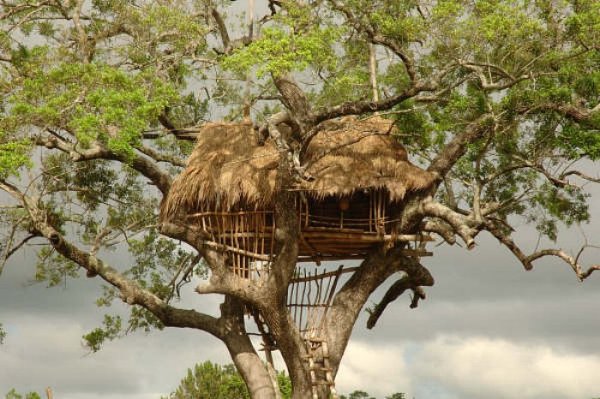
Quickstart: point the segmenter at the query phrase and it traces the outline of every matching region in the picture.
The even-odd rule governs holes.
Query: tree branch
[[[77,264],[86,270],[90,276],[99,276],[105,281],[119,290],[121,299],[129,305],[140,305],[152,313],[167,326],[195,328],[206,331],[217,337],[222,337],[223,332],[216,318],[195,311],[175,308],[169,305],[157,296],[139,285],[136,281],[128,279],[118,271],[90,253],[82,250],[68,240],[53,226],[49,223],[46,212],[39,206],[36,198],[22,194],[16,187],[5,181],[0,181],[0,187],[20,202],[27,211],[32,221],[32,227],[37,234],[46,238],[51,246],[61,255]]]
[[[230,48],[230,44],[231,40],[226,26],[224,21],[221,15],[216,8],[211,8],[211,14],[216,23],[219,33],[225,52]]]
[[[425,299],[425,293],[420,286],[433,286],[434,280],[429,271],[420,264],[419,267],[409,268],[407,274],[395,282],[387,291],[382,299],[373,309],[369,310],[369,317],[367,323],[367,328],[372,329],[376,324],[378,320],[388,305],[394,301],[408,289],[413,290],[414,296],[411,301],[410,308],[417,308],[419,299]]]
[[[576,176],[584,180],[586,180],[595,183],[600,183],[600,178],[596,177],[593,177],[582,172],[577,170],[571,170],[561,174],[559,178],[560,180],[564,180],[566,177],[571,176]]]
[[[480,139],[488,129],[488,124],[494,120],[493,115],[486,113],[469,123],[462,132],[454,136],[450,142],[443,148],[433,160],[427,170],[432,173],[436,174],[440,182],[451,169],[458,160],[466,153],[468,145]]]
[[[386,252],[374,250],[361,264],[335,296],[327,316],[327,326],[330,355],[334,364],[338,364],[348,342],[351,329],[364,305],[370,296],[385,280],[398,271],[403,271],[410,275],[418,276],[418,269],[422,267],[415,258],[403,256],[400,247],[390,249]],[[430,283],[425,285],[433,285],[433,278]]]
[[[184,167],[186,166],[186,160],[182,158],[175,156],[162,153],[159,152],[150,147],[142,145],[140,145],[136,148],[145,155],[157,162],[164,162],[169,163],[175,166]]]
[[[547,256],[558,257],[571,267],[580,281],[582,281],[589,277],[593,272],[600,269],[600,265],[592,265],[585,271],[579,262],[579,258],[583,251],[588,245],[582,246],[577,257],[570,256],[564,251],[560,249],[546,249],[537,251],[527,256],[512,239],[512,238],[493,223],[488,221],[485,227],[489,232],[512,252],[523,265],[526,270],[533,270],[533,262]]]
[[[311,118],[311,107],[306,95],[296,82],[289,76],[274,76],[273,80],[282,98],[282,102],[289,111],[290,115],[294,116],[300,123]]]
[[[542,111],[553,111],[558,113],[577,122],[584,123],[588,123],[592,122],[592,116],[596,113],[600,112],[600,103],[593,108],[589,109],[571,104],[551,103],[545,103],[539,104],[529,107],[522,107],[516,110],[521,114],[534,113]]]
[[[462,60],[458,60],[459,65],[470,71],[474,72],[478,80],[481,87],[484,91],[495,91],[504,90],[509,88],[524,80],[532,78],[530,74],[525,74],[515,77],[510,74],[502,68],[491,64],[470,62]],[[500,76],[506,80],[504,83],[496,82],[491,81],[491,76],[487,78],[482,67],[495,70]]]
[[[449,224],[454,231],[458,234],[465,243],[469,250],[474,248],[475,243],[474,238],[477,234],[478,230],[475,226],[476,222],[473,218],[467,217],[441,204],[430,199],[422,201],[422,210],[424,215],[438,218]]]
[[[440,221],[434,221],[428,220],[423,223],[421,229],[422,231],[435,233],[444,239],[444,241],[450,245],[454,245],[456,243],[455,232],[449,225]]]
[[[352,13],[348,7],[346,7],[336,0],[329,0],[333,7],[333,8],[343,13],[352,25],[358,30],[362,30],[373,44],[379,44],[388,48],[401,59],[405,67],[408,76],[411,82],[415,83],[417,80],[417,76],[414,61],[403,48],[401,43],[391,38],[385,36],[376,31],[372,25],[367,25],[359,18]]]
[[[117,161],[129,165],[151,181],[163,194],[167,193],[171,185],[171,177],[160,169],[157,164],[144,156],[136,155],[131,159],[124,155],[115,153],[109,150],[97,142],[93,143],[90,149],[78,149],[75,143],[71,143],[60,139],[56,136],[47,136],[37,135],[33,141],[38,145],[43,146],[49,149],[57,149],[69,155],[73,162],[81,162],[96,159],[103,159]]]
[[[403,92],[394,96],[378,101],[352,101],[328,108],[319,110],[312,118],[313,125],[324,121],[335,118],[348,115],[357,115],[369,112],[383,111],[401,103],[406,100],[411,98],[424,91],[433,91],[436,87],[434,83],[425,84],[423,83],[417,83]]]

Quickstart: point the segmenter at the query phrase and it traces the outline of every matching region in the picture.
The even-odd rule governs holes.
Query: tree
[[[511,237],[521,219],[534,224],[550,244],[558,239],[558,223],[571,226],[589,219],[584,183],[600,181],[585,170],[585,162],[600,159],[600,4],[594,0],[536,1],[490,0],[397,1],[385,0],[267,1],[264,14],[237,28],[239,10],[226,1],[77,1],[1,2],[0,89],[3,99],[0,123],[0,188],[10,199],[0,209],[5,239],[0,250],[4,260],[31,242],[40,250],[35,277],[52,285],[84,273],[107,286],[101,305],[119,298],[132,307],[128,321],[107,314],[104,326],[86,336],[93,350],[127,330],[173,327],[203,330],[224,342],[253,399],[276,397],[272,374],[247,336],[243,310],[249,305],[260,310],[276,341],[290,375],[294,399],[311,396],[310,374],[298,330],[287,315],[284,298],[294,270],[299,237],[291,210],[294,198],[289,189],[305,177],[302,150],[324,121],[351,115],[366,117],[375,112],[396,122],[399,141],[435,179],[425,191],[410,195],[398,212],[399,233],[430,232],[452,246],[458,242],[471,251],[480,232],[490,233],[528,270],[547,257],[561,259],[581,281],[589,277],[600,265],[583,266],[580,254],[592,245],[586,242],[575,256],[553,246],[528,253]],[[190,151],[193,127],[213,119],[237,120],[250,117],[260,133],[274,141],[283,157],[275,206],[278,229],[275,267],[267,285],[233,285],[221,252],[205,245],[201,230],[178,223],[157,224],[157,207]],[[426,296],[422,287],[433,285],[433,277],[419,261],[402,255],[401,248],[374,248],[335,295],[326,322],[330,363],[335,376],[357,317],[373,291],[398,271],[403,273],[371,312],[367,327],[372,328],[388,305],[406,291],[413,291],[412,308]],[[197,291],[225,295],[218,317],[177,306],[181,287],[194,276],[211,277]],[[128,250],[133,260],[111,265],[103,259],[107,249]],[[290,126],[293,135],[281,135],[280,125]]]
[[[178,388],[167,397],[170,399],[188,399],[199,398],[222,399],[241,399],[250,398],[250,394],[242,378],[235,368],[232,364],[221,366],[208,361],[196,365],[193,370],[189,369],[187,375],[181,382]],[[289,378],[284,373],[280,372],[277,376],[282,399],[290,398],[291,394]]]
[[[23,399],[23,395],[17,393],[15,389],[13,388],[6,394],[5,399]],[[40,395],[34,392],[30,392],[26,394],[24,398],[27,399],[41,399]]]
[[[349,393],[347,398],[350,399],[375,399],[366,392],[361,390],[356,390],[350,393]],[[343,395],[342,394],[341,398],[344,399],[347,397]]]

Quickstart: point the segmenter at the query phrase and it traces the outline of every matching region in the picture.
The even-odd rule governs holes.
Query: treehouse
[[[363,259],[375,245],[389,247],[399,242],[404,244],[402,250],[408,256],[427,256],[423,244],[431,238],[417,234],[398,234],[399,213],[409,195],[429,187],[433,179],[432,175],[409,162],[406,151],[392,136],[392,123],[376,117],[364,120],[348,118],[323,123],[301,155],[309,179],[300,181],[291,189],[295,196],[294,210],[299,226],[299,247],[298,262],[314,262],[318,265],[324,260]],[[205,125],[198,133],[196,145],[183,172],[175,179],[168,194],[161,205],[161,220],[182,222],[202,229],[209,238],[204,244],[229,255],[225,258],[235,274],[244,278],[259,279],[267,275],[271,267],[275,241],[274,201],[280,153],[271,140],[260,145],[258,134],[250,123],[214,123]],[[305,359],[311,372],[314,399],[318,398],[319,386],[328,385],[331,398],[337,398],[325,335],[325,321],[341,275],[356,268],[339,266],[332,271],[299,266],[288,287],[286,302],[288,310],[307,346]],[[259,311],[248,305],[246,312],[252,314],[260,332],[268,362],[271,351],[277,349],[277,342],[271,335]]]
[[[406,151],[392,136],[392,125],[390,121],[377,117],[363,120],[348,118],[323,123],[303,153],[303,163],[312,179],[298,183],[293,190],[296,194],[296,214],[300,225],[299,262],[364,258],[374,245],[391,244],[400,241],[422,241],[430,239],[426,236],[397,234],[398,212],[407,196],[429,186],[433,178],[431,174],[409,162]],[[270,139],[261,145],[258,141],[258,135],[250,123],[210,123],[201,128],[197,136],[197,144],[184,170],[175,180],[161,207],[161,220],[177,220],[200,227],[212,238],[207,244],[228,253],[232,268],[239,276],[256,279],[268,270],[272,257],[275,225],[273,211],[279,152]]]

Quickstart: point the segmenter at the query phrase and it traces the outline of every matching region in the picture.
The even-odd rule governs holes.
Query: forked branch
[[[579,260],[584,251],[589,245],[582,246],[578,252],[577,256],[573,257],[561,249],[545,249],[537,251],[527,256],[508,234],[491,222],[487,222],[485,228],[501,243],[508,248],[523,265],[526,270],[533,270],[533,262],[548,256],[557,257],[569,265],[575,273],[578,279],[582,281],[589,277],[595,271],[600,270],[600,264],[590,266],[586,269],[582,266]]]
[[[389,288],[380,302],[372,309],[368,310],[369,316],[367,323],[367,328],[372,330],[388,305],[395,300],[407,290],[412,290],[414,295],[411,301],[410,308],[417,308],[419,300],[426,298],[425,291],[420,287],[425,286],[433,286],[434,280],[429,271],[420,264],[419,267],[407,269],[406,274],[398,280]]]
[[[479,231],[476,227],[475,219],[456,212],[440,203],[430,200],[424,200],[422,204],[422,210],[425,216],[434,217],[440,219],[448,224],[452,229],[465,243],[468,249],[474,248],[475,243],[474,238]],[[440,232],[442,232],[441,225],[436,226],[431,223],[428,228],[432,229],[437,226]],[[444,234],[449,235],[449,232],[445,229]]]

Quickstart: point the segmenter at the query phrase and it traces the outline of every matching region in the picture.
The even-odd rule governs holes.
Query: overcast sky
[[[427,288],[428,299],[412,311],[405,296],[389,307],[374,330],[366,330],[364,313],[357,325],[337,379],[338,391],[366,390],[380,399],[393,392],[405,392],[418,399],[496,399],[509,398],[532,399],[589,399],[600,395],[600,311],[600,274],[591,276],[585,283],[579,283],[567,265],[549,260],[538,263],[533,271],[527,273],[508,252],[487,236],[480,236],[477,248],[469,253],[460,247],[432,246],[435,256],[424,260],[436,279],[435,287]],[[42,286],[28,284],[34,273],[32,253],[15,256],[0,278],[0,319],[9,335],[0,347],[0,397],[13,387],[22,392],[33,390],[40,392],[47,386],[53,387],[56,399],[157,398],[173,390],[188,368],[201,361],[229,362],[225,346],[204,332],[172,329],[149,334],[137,333],[106,345],[98,354],[88,354],[81,344],[81,336],[100,324],[104,312],[93,304],[100,291],[98,278],[67,281],[66,287],[47,289]],[[590,241],[600,241],[600,204],[592,202],[592,223],[582,227]],[[218,298],[198,296],[190,291],[185,305],[214,313]],[[565,230],[561,247],[575,249],[583,238],[578,228]],[[518,238],[531,249],[538,239],[532,228],[522,224]],[[600,254],[591,252],[586,261],[599,260]],[[600,199],[600,189],[595,188],[593,194]],[[123,305],[117,304],[113,310],[118,311]],[[373,299],[383,295],[379,290]]]

